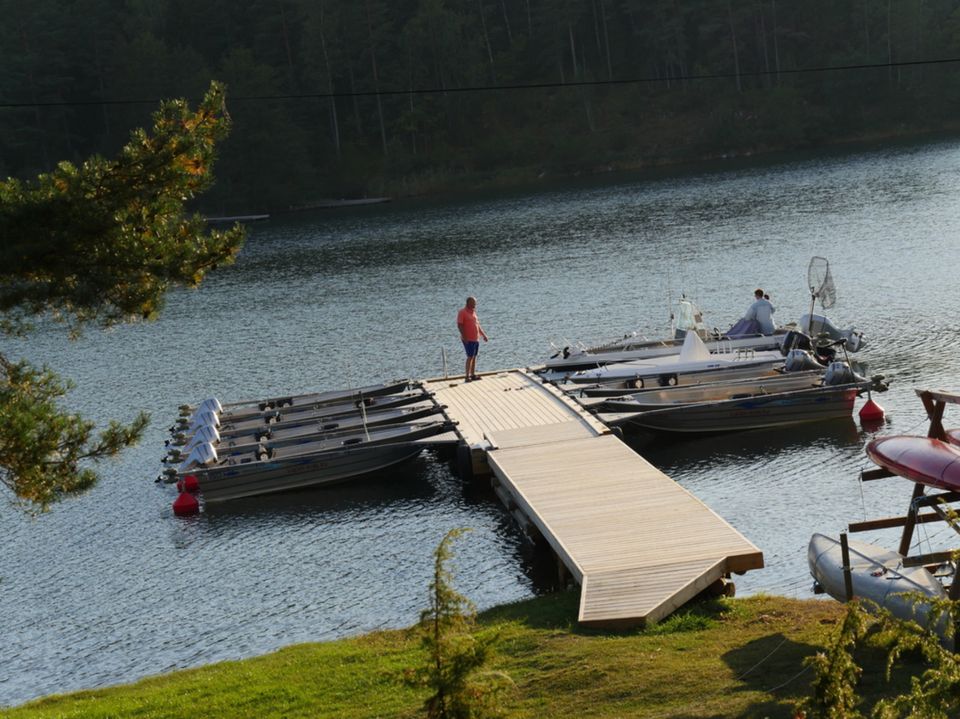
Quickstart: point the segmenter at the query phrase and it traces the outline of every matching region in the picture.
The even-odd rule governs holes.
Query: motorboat
[[[948,593],[933,573],[923,566],[904,566],[904,555],[898,552],[884,549],[873,544],[848,539],[849,565],[844,568],[841,541],[815,532],[808,543],[807,557],[811,575],[824,592],[841,602],[847,602],[845,572],[849,572],[853,597],[864,599],[871,605],[885,609],[898,618],[915,621],[923,627],[928,623],[931,605],[922,599],[948,599]],[[947,616],[941,616],[933,630],[946,640],[948,627]]]
[[[356,433],[287,446],[257,448],[221,457],[211,443],[202,443],[196,446],[178,468],[166,470],[167,481],[186,480],[189,475],[193,477],[205,502],[209,504],[233,499],[320,485],[352,479],[415,457],[434,439],[452,430],[454,426],[452,422],[437,421],[426,423],[396,425],[365,433]]]
[[[625,423],[642,429],[674,433],[714,433],[776,427],[851,416],[856,399],[866,388],[861,382],[834,386],[824,385],[773,393],[760,393],[718,401],[708,401],[640,412],[632,415],[616,415],[613,419],[601,414],[600,418],[608,423]]]
[[[651,358],[646,360],[607,364],[603,366],[564,374],[559,381],[575,385],[600,385],[638,389],[693,384],[719,380],[761,376],[784,366],[785,356],[778,350],[761,351],[747,350],[723,356],[711,354],[697,334],[687,333],[680,354]]]
[[[700,403],[740,399],[820,386],[825,370],[807,370],[774,374],[766,376],[682,386],[649,389],[613,398],[602,398],[592,405],[599,411],[610,413],[634,413]]]
[[[550,380],[555,374],[593,368],[613,363],[643,360],[680,354],[686,335],[692,332],[699,336],[709,352],[717,354],[730,354],[742,350],[774,350],[779,348],[785,329],[776,334],[768,336],[758,333],[737,337],[730,337],[716,329],[710,330],[704,325],[701,312],[692,300],[682,297],[679,301],[676,315],[671,315],[673,330],[671,336],[663,339],[649,339],[635,332],[613,341],[588,347],[581,343],[556,348],[554,355],[544,362],[541,372]]]
[[[355,388],[275,397],[257,400],[246,400],[223,404],[215,397],[208,398],[196,405],[181,405],[178,424],[187,425],[205,414],[212,414],[218,417],[221,424],[231,421],[237,421],[273,412],[283,413],[340,404],[367,401],[373,398],[401,393],[413,386],[409,379]]]
[[[399,408],[428,400],[430,396],[421,389],[410,392],[404,392],[351,399],[335,404],[301,405],[288,409],[270,409],[248,414],[238,418],[232,415],[222,415],[210,410],[199,411],[189,418],[183,418],[170,429],[175,443],[184,443],[202,427],[216,427],[222,436],[232,434],[243,434],[271,428],[285,427],[322,421],[336,421],[338,418]]]
[[[786,352],[792,336],[801,333],[822,343],[844,341],[846,352],[858,352],[865,344],[864,335],[853,327],[841,329],[824,315],[811,312],[803,315],[798,322],[777,327],[772,335],[764,335],[756,328],[739,321],[723,332],[717,328],[710,329],[704,324],[702,312],[694,301],[682,296],[675,314],[671,314],[671,336],[660,339],[649,339],[635,332],[599,345],[587,346],[582,343],[568,344],[560,348],[556,347],[553,355],[544,362],[540,370],[548,380],[555,380],[564,373],[594,368],[613,363],[638,361],[679,354],[688,333],[696,333],[711,354],[726,355],[747,350],[760,351],[781,349]]]
[[[182,462],[199,443],[208,442],[221,454],[234,453],[253,447],[278,447],[315,441],[319,439],[358,433],[362,431],[374,431],[394,425],[422,420],[439,414],[444,408],[432,402],[368,413],[356,413],[331,419],[327,418],[290,425],[271,425],[246,433],[220,433],[216,427],[202,427],[182,446],[170,447],[167,461],[177,463]]]

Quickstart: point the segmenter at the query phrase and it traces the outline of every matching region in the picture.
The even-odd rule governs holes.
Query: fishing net
[[[813,300],[819,299],[824,310],[834,306],[836,299],[836,288],[830,270],[828,261],[824,257],[813,256],[808,267],[808,283]]]

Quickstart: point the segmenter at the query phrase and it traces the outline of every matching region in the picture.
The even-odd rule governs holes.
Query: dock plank
[[[424,387],[457,423],[457,434],[468,447],[484,451],[497,485],[497,496],[507,497],[541,533],[581,587],[580,623],[614,627],[658,621],[723,576],[763,567],[763,553],[711,509],[620,441],[600,420],[554,386],[544,384],[527,371],[515,370],[486,374],[481,381],[465,383],[462,378],[425,380]]]

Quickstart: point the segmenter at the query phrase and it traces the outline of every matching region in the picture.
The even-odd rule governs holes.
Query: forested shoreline
[[[30,178],[62,161],[115,153],[164,97],[200,98],[212,78],[226,82],[234,131],[222,148],[215,187],[204,200],[207,211],[272,211],[307,205],[327,197],[402,196],[524,182],[541,177],[638,168],[863,140],[956,130],[960,95],[960,0],[803,0],[264,0],[188,2],[181,0],[34,0],[29,3],[1,0],[5,20],[0,29],[0,176]]]

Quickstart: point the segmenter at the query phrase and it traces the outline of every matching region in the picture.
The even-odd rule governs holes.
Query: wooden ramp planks
[[[546,444],[506,447],[488,452],[488,461],[493,471],[582,585],[580,620],[586,624],[612,624],[654,622],[674,610],[722,575],[763,567],[762,553],[712,510],[612,435]]]
[[[489,434],[507,430],[532,429],[563,423],[572,423],[565,431],[565,436],[595,436],[609,431],[603,423],[581,409],[577,403],[552,386],[543,384],[522,369],[483,375],[482,380],[466,383],[461,378],[425,380],[423,387],[432,394],[438,403],[447,407],[447,416],[458,422],[457,431],[470,448],[489,446]]]
[[[607,426],[553,386],[544,384],[523,369],[485,374],[480,381],[466,383],[460,378],[426,380],[422,384],[445,409],[447,417],[457,422],[457,435],[472,454],[474,471],[478,466],[497,475],[497,494],[521,520],[532,522],[581,585],[580,623],[614,627],[658,621],[725,575],[763,567],[763,554],[712,510],[613,436]]]

